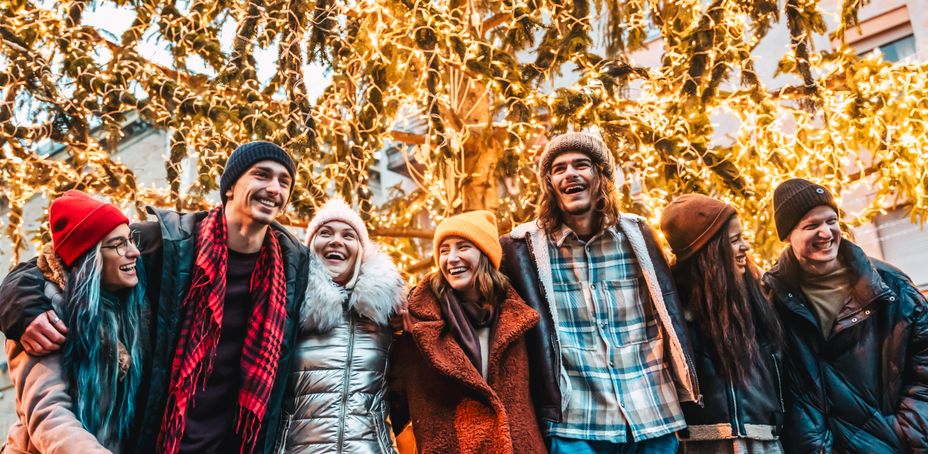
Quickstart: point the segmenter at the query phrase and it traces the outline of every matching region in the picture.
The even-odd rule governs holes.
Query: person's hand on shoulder
[[[64,323],[53,310],[49,310],[36,317],[27,327],[23,333],[19,341],[26,353],[33,356],[44,356],[59,350],[65,341],[68,330]]]

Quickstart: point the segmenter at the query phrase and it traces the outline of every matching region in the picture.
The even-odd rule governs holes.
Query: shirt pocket
[[[560,344],[562,348],[589,350],[595,350],[598,342],[594,315],[584,296],[584,290],[582,284],[578,282],[570,282],[568,283],[554,283],[553,287],[556,298],[556,308],[558,316],[558,335]]]
[[[608,340],[614,347],[618,347],[655,341],[662,338],[661,330],[654,309],[653,304],[647,291],[643,279],[618,279],[597,283],[597,298],[604,314],[602,327]]]

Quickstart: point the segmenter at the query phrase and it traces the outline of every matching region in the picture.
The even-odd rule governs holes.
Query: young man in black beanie
[[[230,155],[219,183],[222,204],[207,212],[185,213],[149,208],[156,221],[133,224],[132,229],[138,231],[149,283],[150,319],[150,349],[137,404],[140,409],[130,445],[130,452],[188,453],[269,452],[277,436],[282,400],[297,330],[296,315],[305,291],[308,255],[304,245],[274,220],[288,204],[296,172],[292,159],[281,147],[265,141],[243,144]],[[39,329],[37,321],[48,317],[24,316],[52,309],[47,299],[35,298],[36,308],[9,307],[8,303],[0,300],[0,325],[7,332],[26,325],[25,331]],[[42,355],[48,351],[29,352]]]
[[[803,179],[791,179],[777,186],[773,196],[775,221],[779,238],[789,243],[776,264],[764,277],[764,281],[781,317],[787,361],[787,412],[781,440],[787,452],[854,452],[859,453],[924,452],[928,447],[928,303],[905,274],[891,265],[869,257],[856,245],[840,236],[838,207],[827,188]]]

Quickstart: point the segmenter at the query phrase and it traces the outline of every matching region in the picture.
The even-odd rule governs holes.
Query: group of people
[[[438,271],[424,277],[410,292],[392,260],[372,241],[362,218],[345,201],[330,199],[313,215],[304,243],[274,220],[288,204],[296,172],[290,156],[275,144],[252,141],[231,153],[219,183],[222,204],[207,212],[187,213],[149,209],[156,220],[132,224],[117,208],[73,190],[51,202],[49,217],[52,241],[37,258],[17,265],[0,284],[0,328],[5,333],[18,414],[2,452],[19,453],[279,453],[394,453],[397,434],[411,424],[416,451],[427,453],[643,453],[922,452],[928,449],[928,303],[902,271],[867,256],[839,230],[839,208],[827,188],[801,178],[784,181],[772,194],[777,234],[788,244],[774,267],[763,275],[751,260],[736,209],[720,200],[694,193],[677,197],[663,211],[659,225],[675,257],[669,265],[654,232],[642,218],[620,212],[613,155],[599,138],[583,133],[567,133],[550,139],[539,159],[538,174],[543,194],[537,219],[500,236],[493,213],[473,211],[446,218],[434,229],[433,254]]]

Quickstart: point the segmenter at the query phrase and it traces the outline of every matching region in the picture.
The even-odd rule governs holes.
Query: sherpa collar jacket
[[[500,307],[498,324],[490,343],[487,380],[472,364],[447,327],[429,283],[425,280],[413,290],[408,307],[410,329],[396,341],[391,359],[391,416],[396,432],[402,430],[410,417],[419,453],[464,453],[525,454],[546,452],[530,396],[528,363],[524,334],[538,322],[538,315],[511,289]]]
[[[763,278],[780,315],[784,329],[787,385],[787,412],[781,440],[787,452],[824,452],[861,453],[928,452],[928,308],[928,304],[906,275],[892,265],[867,257],[860,247],[842,238],[838,256],[857,278],[852,288],[853,299],[839,312],[829,337],[823,336],[819,323],[799,285],[801,277],[799,264],[789,248],[784,252],[778,262]]]
[[[551,300],[553,290],[547,233],[533,221],[521,225],[500,239],[503,249],[503,259],[501,269],[509,278],[514,288],[529,306],[540,314],[540,320],[536,328],[527,333],[526,338],[532,373],[532,394],[539,419],[559,422],[571,396],[570,384],[561,361],[556,302]],[[617,226],[627,237],[644,276],[647,292],[651,299],[668,347],[667,357],[681,402],[692,402],[701,400],[693,359],[692,350],[686,335],[685,321],[670,269],[650,227],[638,216],[622,214]],[[609,412],[617,409],[602,409]]]

